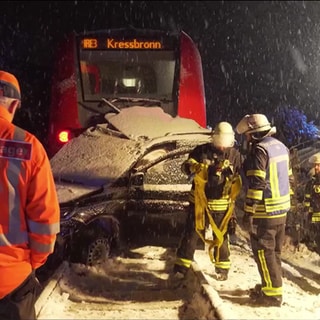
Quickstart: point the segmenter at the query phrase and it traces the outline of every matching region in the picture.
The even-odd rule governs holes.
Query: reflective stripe
[[[259,204],[255,205],[255,207],[245,204],[245,206],[244,210],[253,214],[253,218],[262,218],[260,219],[268,218],[272,219],[273,218],[285,217],[287,213],[287,211],[284,212],[280,214],[276,212],[277,213],[271,212],[267,212],[264,204]],[[276,209],[280,210],[282,208],[280,207],[276,207]]]
[[[276,214],[272,215],[268,214],[265,212],[258,212],[256,211],[253,216],[253,218],[266,219],[273,219],[277,218],[286,217],[287,213],[288,212],[285,212],[281,214]]]
[[[220,262],[215,262],[215,267],[221,268],[222,269],[226,269],[226,270],[230,269],[231,265],[231,262],[229,261],[218,261]]]
[[[270,296],[281,296],[283,295],[283,291],[282,287],[271,287],[273,288],[266,287],[262,287],[262,293],[263,291],[265,295]]]
[[[175,262],[175,264],[188,268],[190,268],[192,263],[192,260],[187,259],[183,258],[180,258],[178,257]]]
[[[255,176],[263,178],[267,177],[266,176],[266,172],[262,170],[247,170],[246,174],[247,178],[249,176]]]
[[[262,200],[263,198],[263,190],[248,189],[246,197],[251,199],[258,200]]]
[[[8,246],[25,243],[28,241],[28,235],[26,231],[23,231],[19,232],[11,232],[4,234],[0,234],[0,246]]]
[[[4,246],[15,245],[19,244],[26,243],[28,239],[27,231],[21,231],[20,207],[21,207],[18,187],[19,185],[19,175],[24,176],[25,172],[22,167],[20,160],[9,158],[8,159],[7,175],[8,179],[8,203],[9,215],[8,232],[5,234],[1,234],[0,239],[0,246]],[[25,131],[17,127],[15,127],[14,135],[13,140],[24,141],[25,139]]]
[[[274,157],[270,159],[270,163],[275,163],[273,162],[277,163],[283,161],[287,161],[288,157],[287,155],[281,155],[277,156],[274,156]],[[288,169],[288,174],[290,170],[291,169]]]
[[[316,222],[320,222],[320,212],[314,212],[312,213],[312,217],[311,221],[312,223]]]
[[[282,216],[285,212],[289,211],[291,206],[290,199],[290,188],[288,171],[290,171],[288,149],[279,141],[271,137],[268,137],[258,144],[259,146],[264,148],[267,152],[269,157],[269,166],[266,172],[266,188],[263,195],[265,206],[265,212],[271,216],[275,215]],[[263,214],[258,212],[257,215]]]
[[[214,211],[224,211],[228,209],[229,204],[229,200],[225,199],[209,199],[207,203],[208,203],[208,206],[209,210]]]
[[[268,205],[273,205],[275,204],[288,203],[286,202],[290,200],[290,194],[287,194],[287,195],[271,198],[265,199],[265,203]]]
[[[269,271],[267,265],[266,259],[264,254],[264,250],[258,250],[258,257],[260,264],[263,276],[263,278],[266,284],[266,287],[270,288],[271,286],[272,288],[272,283]]]
[[[278,163],[274,161],[269,161],[271,162],[269,166],[269,174],[270,186],[272,194],[272,200],[279,197],[280,197],[279,183],[278,172],[277,172],[278,170],[277,165],[278,167]],[[271,200],[271,199],[265,199],[266,204],[268,200]]]
[[[266,286],[261,289],[264,294],[268,296],[282,296],[283,292],[283,291],[282,287],[273,287],[273,284],[271,279],[270,274],[266,260],[265,253],[266,252],[262,249],[257,251],[257,255],[258,253],[258,258],[262,272],[263,278],[266,284]]]
[[[54,244],[53,242],[49,244],[40,243],[31,238],[30,238],[29,242],[30,248],[36,252],[41,253],[45,253],[52,252],[54,248]]]
[[[33,233],[36,233],[40,235],[53,235],[57,234],[60,230],[60,225],[58,222],[53,224],[47,225],[48,224],[39,223],[29,220],[26,222],[28,223],[29,231]]]

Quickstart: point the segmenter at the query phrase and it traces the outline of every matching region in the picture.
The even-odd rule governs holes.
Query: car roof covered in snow
[[[194,120],[171,116],[158,107],[131,107],[123,110],[118,114],[107,114],[106,118],[108,123],[99,125],[93,128],[89,128],[85,133],[73,139],[57,152],[50,160],[60,202],[67,202],[71,198],[91,192],[102,187],[106,187],[114,181],[125,174],[144,154],[151,145],[174,140],[189,139],[193,145],[210,141],[210,130],[199,126]]]

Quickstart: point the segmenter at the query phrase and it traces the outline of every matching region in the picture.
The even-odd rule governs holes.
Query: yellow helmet
[[[225,147],[225,148],[233,146],[235,141],[235,135],[232,126],[227,122],[219,122],[215,127],[213,131],[212,138],[212,142],[215,147]]]
[[[309,159],[309,163],[314,164],[320,164],[320,153],[318,153],[314,155]]]

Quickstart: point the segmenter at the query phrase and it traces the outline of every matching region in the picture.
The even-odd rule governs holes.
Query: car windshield
[[[145,97],[157,99],[165,99],[172,100],[174,87],[175,60],[174,51],[163,50],[159,51],[154,51],[150,50],[146,51],[133,50],[129,51],[117,50],[80,50],[80,67],[84,101],[100,100],[103,97],[125,96],[136,97]]]

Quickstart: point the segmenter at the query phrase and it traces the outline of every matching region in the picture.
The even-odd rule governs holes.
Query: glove
[[[196,162],[192,163],[187,160],[188,161],[183,162],[181,166],[181,171],[187,175],[189,175],[188,176],[192,174],[199,173],[202,169],[203,164],[201,163]]]
[[[249,213],[245,212],[243,217],[242,219],[243,229],[249,233],[251,234],[253,231],[253,215]]]
[[[229,235],[234,235],[236,231],[237,221],[236,217],[231,217],[230,221],[229,219],[228,227],[227,231]]]
[[[203,166],[203,164],[201,163],[193,163],[190,167],[190,171],[193,173],[198,173],[202,170]]]

